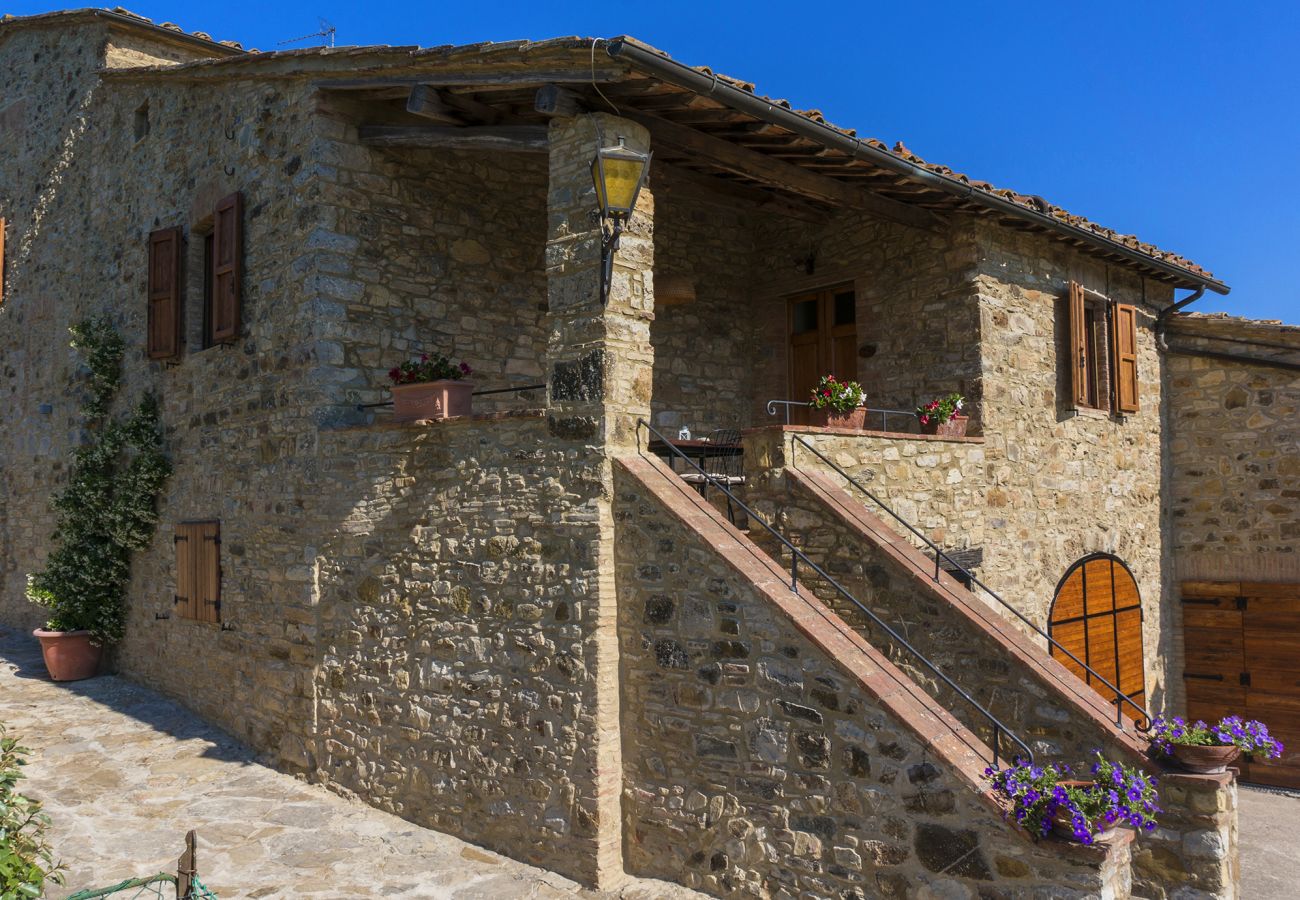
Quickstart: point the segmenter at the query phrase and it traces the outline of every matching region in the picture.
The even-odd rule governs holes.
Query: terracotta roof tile
[[[906,162],[1040,214],[1049,216],[1083,231],[1120,244],[1136,252],[1179,268],[1198,278],[1213,279],[1212,272],[1181,255],[1142,241],[1133,235],[1123,234],[1049,202],[1043,197],[996,186],[986,181],[973,178],[944,165],[927,161],[899,141],[891,148],[877,139],[860,137],[856,129],[843,128],[828,121],[820,110],[795,110],[788,100],[758,94],[754,83],[716,72],[701,65],[694,70],[729,86],[751,94],[775,106],[792,111],[813,122],[855,139],[876,150],[890,153]],[[546,50],[589,48],[599,39],[565,36],[538,41],[518,40],[429,47],[371,45],[362,47],[308,48],[243,54],[238,57],[200,60],[166,68],[169,74],[176,75],[195,68],[239,66],[289,57],[356,58],[376,55],[405,56],[411,62],[424,62],[434,58],[458,58],[478,54],[524,54]],[[644,48],[671,58],[649,45],[626,38]],[[144,72],[150,69],[119,70],[114,74],[120,77],[132,71]],[[120,10],[122,15],[133,16],[147,22],[143,17]]]

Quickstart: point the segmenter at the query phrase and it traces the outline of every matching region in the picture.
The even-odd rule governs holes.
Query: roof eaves
[[[112,9],[88,7],[65,10],[59,10],[26,16],[6,15],[0,18],[0,36],[10,29],[34,26],[55,26],[99,19],[121,28],[139,30],[172,42],[201,47],[206,51],[220,54],[227,57],[238,57],[247,53],[237,42],[216,40],[206,33],[200,32],[190,33],[171,23],[156,23],[145,17],[120,7]]]
[[[799,111],[786,101],[759,95],[752,83],[681,63],[662,51],[624,34],[607,41],[607,53],[651,74],[739,110],[845,152],[852,158],[861,158],[958,197],[1079,240],[1153,268],[1186,285],[1203,286],[1219,294],[1227,294],[1231,289],[1206,269],[1181,256],[1121,234],[1054,205],[1040,197],[997,188],[987,182],[975,180],[941,165],[928,163],[899,143],[892,150],[880,141],[858,137],[856,130],[840,128],[828,122],[819,111]]]

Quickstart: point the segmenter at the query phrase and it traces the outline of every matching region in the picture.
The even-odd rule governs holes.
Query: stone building
[[[1024,748],[1043,760],[1082,761],[1094,746],[1155,770],[1133,721],[1183,706],[1173,493],[1164,463],[1174,375],[1159,342],[1178,289],[1228,291],[1198,265],[1029,196],[998,189],[756,94],[752,85],[681,64],[631,38],[251,52],[119,11],[81,10],[0,21],[0,213],[3,229],[0,617],[11,626],[41,621],[22,593],[52,531],[48,502],[77,440],[78,364],[66,328],[88,314],[109,313],[129,344],[125,397],[158,393],[175,471],[159,504],[164,526],[134,566],[127,635],[112,657],[119,672],[178,698],[287,769],[406,817],[605,887],[631,873],[669,878],[718,895],[819,897],[943,895],[1235,896],[1235,782],[1231,776],[1167,776],[1162,829],[1089,849],[1033,838],[1003,819],[982,769]],[[744,429],[744,499],[824,571],[790,584],[790,552],[754,518],[743,531],[647,451],[652,431],[676,432]],[[797,424],[810,377],[828,372],[862,381],[874,410],[903,410],[955,390],[968,398],[968,437],[921,436],[905,414],[854,431]],[[384,408],[388,368],[429,350],[469,361],[479,395],[471,417],[400,424]],[[601,302],[601,231],[589,167],[598,147],[654,151],[647,184],[615,256],[607,304]],[[988,586],[973,585],[860,492],[864,486]],[[215,591],[178,599],[181,568],[215,565]],[[190,534],[215,540],[203,564],[175,549]]]
[[[1167,427],[1167,445],[1172,561],[1180,603],[1173,604],[1183,641],[1176,648],[1175,670],[1185,673],[1187,714],[1212,719],[1240,708],[1271,724],[1288,750],[1280,760],[1266,764],[1247,761],[1244,772],[1251,781],[1295,787],[1300,776],[1300,719],[1295,716],[1294,660],[1300,645],[1300,436],[1300,327],[1273,321],[1254,321],[1224,315],[1178,314],[1169,321],[1167,367],[1172,402]]]

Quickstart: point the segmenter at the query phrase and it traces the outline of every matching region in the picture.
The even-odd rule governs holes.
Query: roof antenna
[[[322,18],[318,19],[321,28],[316,32],[306,35],[278,42],[277,46],[295,43],[319,37],[328,39],[328,46],[332,49],[335,45],[335,41],[336,27],[326,20]]]

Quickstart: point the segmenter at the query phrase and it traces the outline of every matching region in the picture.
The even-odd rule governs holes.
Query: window
[[[1098,554],[1075,562],[1058,585],[1049,620],[1049,634],[1056,643],[1050,647],[1051,655],[1110,702],[1118,702],[1113,691],[1102,680],[1107,681],[1140,705],[1145,705],[1145,676],[1142,634],[1143,616],[1140,597],[1135,579],[1122,561],[1110,555]],[[1133,706],[1123,703],[1123,712],[1131,719],[1140,716]],[[1067,655],[1061,647],[1089,667],[1087,671]]]
[[[242,194],[234,193],[218,202],[212,214],[192,228],[189,242],[184,242],[180,228],[162,229],[151,233],[149,250],[147,351],[150,359],[177,360],[185,343],[195,350],[235,342],[241,334],[242,232]]]
[[[212,258],[214,238],[212,230],[212,218],[209,217],[191,228],[186,254],[186,327],[186,341],[192,352],[213,346],[212,333]]]
[[[1115,303],[1086,290],[1078,282],[1071,282],[1069,292],[1069,358],[1072,405],[1077,408],[1101,409],[1123,414],[1137,413],[1139,392],[1136,347],[1136,307]]]
[[[219,623],[221,606],[220,523],[216,521],[182,522],[176,526],[174,541],[176,550],[176,590],[174,600],[175,611],[180,617],[208,623]]]

